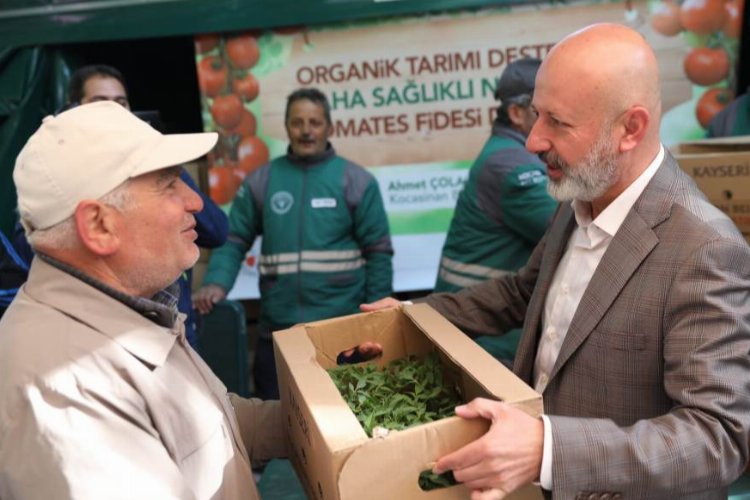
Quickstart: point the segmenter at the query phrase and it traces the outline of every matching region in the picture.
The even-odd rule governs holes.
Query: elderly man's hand
[[[485,418],[491,421],[490,429],[485,435],[454,452],[439,459],[433,471],[439,474],[451,469],[456,480],[466,484],[472,491],[471,500],[499,500],[520,487],[539,478],[542,460],[544,432],[543,421],[504,403],[481,398],[477,398],[467,404],[456,408],[456,414],[463,418]]]
[[[207,314],[212,310],[214,305],[227,297],[227,292],[220,286],[211,284],[202,287],[192,296],[193,307],[197,309],[202,314]]]
[[[378,342],[366,341],[357,346],[342,352],[337,356],[337,365],[350,364],[354,364],[370,360],[382,354],[382,346]]]
[[[384,298],[374,302],[360,305],[360,310],[363,312],[369,312],[376,311],[382,309],[397,307],[403,304],[395,298],[389,297]]]

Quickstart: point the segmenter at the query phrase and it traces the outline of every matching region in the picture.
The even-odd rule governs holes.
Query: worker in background
[[[707,137],[721,137],[750,135],[750,97],[745,93],[736,98],[717,114],[710,122],[707,132]]]
[[[510,63],[499,78],[494,95],[500,103],[490,136],[470,170],[468,179],[459,197],[443,249],[434,292],[452,292],[519,269],[525,264],[546,229],[557,203],[547,192],[548,179],[545,166],[538,157],[525,149],[526,139],[536,119],[536,115],[531,107],[536,75],[541,63],[540,59],[522,59]],[[482,346],[497,358],[510,363],[514,357],[521,330],[517,329],[501,337],[483,336],[476,339]]]
[[[259,262],[261,305],[254,368],[255,394],[264,399],[278,399],[279,395],[271,333],[299,323],[356,313],[361,303],[387,297],[392,291],[392,244],[382,198],[376,179],[362,167],[337,155],[329,140],[333,130],[328,100],[318,89],[303,88],[288,95],[285,117],[285,124],[290,143],[287,153],[256,170],[245,179],[234,200],[230,213],[230,234],[226,244],[212,253],[202,287],[194,296],[195,307],[204,314],[210,311],[215,303],[225,298],[233,285],[245,256],[257,236],[263,236]]]

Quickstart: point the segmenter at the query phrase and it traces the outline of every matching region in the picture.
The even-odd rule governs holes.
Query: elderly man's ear
[[[121,245],[121,240],[117,232],[117,221],[118,213],[114,208],[95,200],[83,200],[78,205],[74,215],[77,234],[82,245],[95,255],[106,256],[115,253]]]

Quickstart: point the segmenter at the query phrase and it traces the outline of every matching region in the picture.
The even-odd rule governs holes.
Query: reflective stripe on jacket
[[[265,165],[246,178],[235,199],[230,214],[230,235],[227,244],[213,252],[203,284],[217,284],[228,290],[232,287],[242,262],[256,236],[263,236],[259,264],[261,303],[260,324],[270,330],[286,327],[299,322],[306,322],[358,312],[359,304],[376,300],[392,293],[392,247],[387,220],[377,180],[364,169],[340,157],[330,147],[326,152],[310,162],[289,154]]]

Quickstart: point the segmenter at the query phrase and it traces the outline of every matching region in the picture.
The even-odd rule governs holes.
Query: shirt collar
[[[22,291],[34,300],[53,308],[109,338],[134,356],[152,366],[159,366],[164,363],[178,338],[184,330],[182,320],[177,320],[171,328],[160,326],[154,320],[91,283],[90,279],[82,280],[83,273],[72,274],[66,270],[72,267],[47,256],[37,253],[30,270],[29,278]]]
[[[628,213],[643,192],[663,161],[665,154],[663,145],[660,145],[659,152],[649,165],[638,178],[634,181],[592,221],[591,216],[591,203],[574,200],[572,204],[577,224],[585,230],[591,223],[611,237],[615,235],[624,221]]]
[[[49,264],[77,278],[129,307],[160,326],[172,329],[178,316],[179,284],[174,283],[165,289],[160,291],[150,299],[142,297],[138,297],[127,294],[115,289],[71,266],[42,253],[38,253],[39,257]]]

